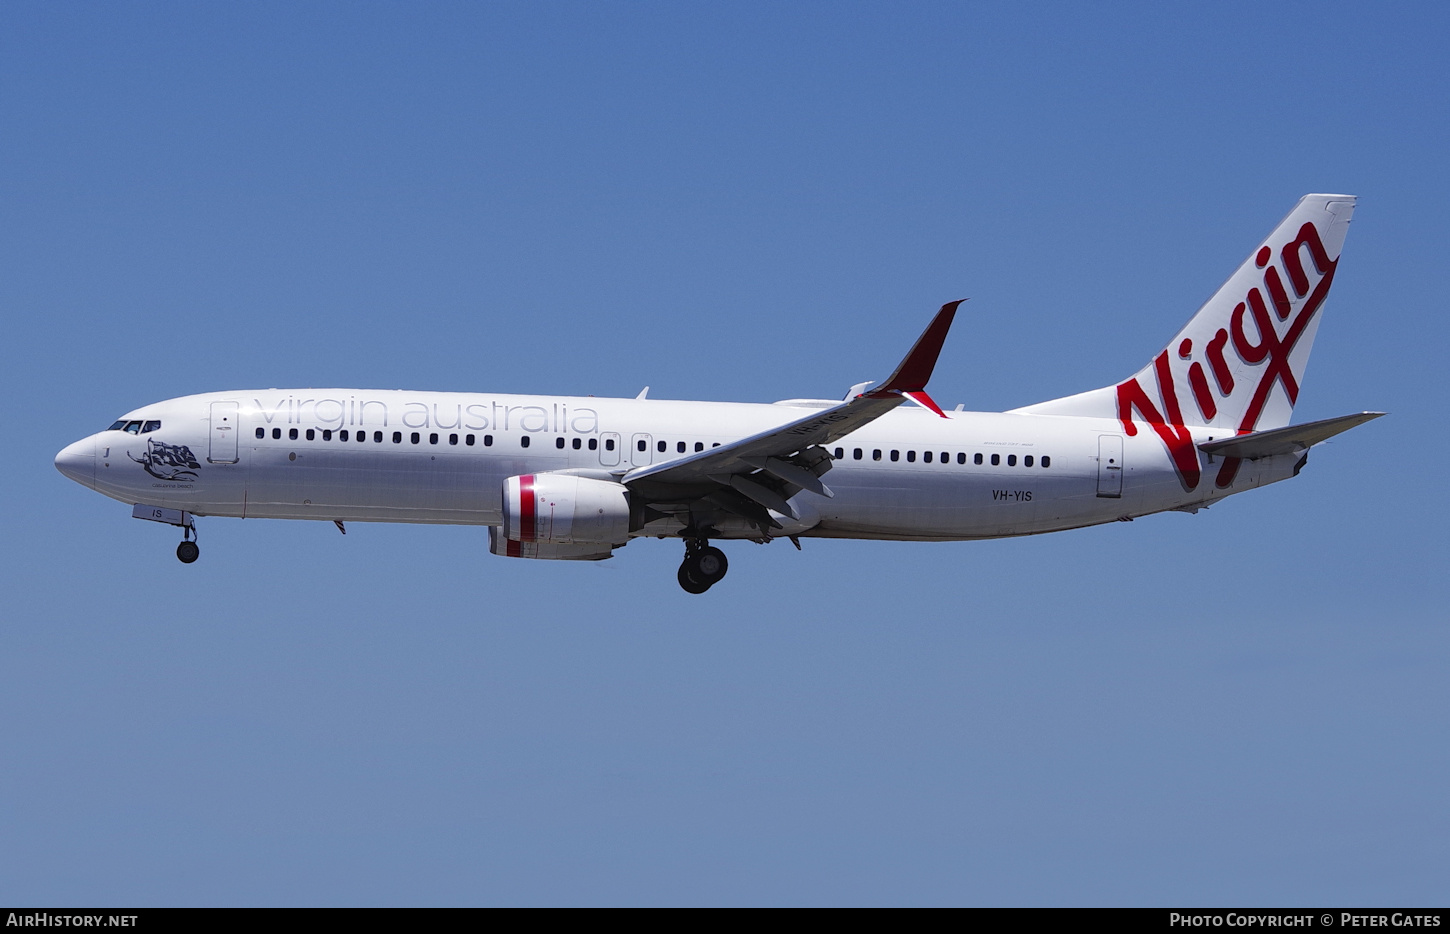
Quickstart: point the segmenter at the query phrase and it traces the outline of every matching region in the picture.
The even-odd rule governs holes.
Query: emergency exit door
[[[652,459],[652,436],[647,433],[637,433],[632,436],[630,455],[633,466],[646,466],[650,464]]]
[[[605,466],[614,466],[619,464],[621,459],[621,440],[619,434],[612,432],[605,432],[600,435],[599,442],[599,451],[600,463]]]

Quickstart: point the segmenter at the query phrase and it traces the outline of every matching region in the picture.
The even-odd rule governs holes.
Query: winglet
[[[943,418],[949,417],[943,411],[930,397],[925,391],[902,391],[902,395],[914,401]]]
[[[906,396],[944,418],[948,417],[924,390],[931,376],[958,307],[966,300],[958,300],[944,304],[896,369],[881,387],[868,394],[872,398],[879,398],[894,394]]]

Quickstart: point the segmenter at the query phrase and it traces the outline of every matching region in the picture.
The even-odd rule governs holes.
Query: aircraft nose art
[[[56,455],[54,463],[58,471],[70,479],[87,487],[95,487],[95,440],[93,436],[67,446]]]

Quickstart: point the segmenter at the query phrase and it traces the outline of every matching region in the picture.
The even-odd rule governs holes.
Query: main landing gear
[[[686,554],[676,576],[680,585],[687,593],[702,594],[724,577],[728,569],[728,561],[723,551],[708,544],[705,539],[686,539]]]

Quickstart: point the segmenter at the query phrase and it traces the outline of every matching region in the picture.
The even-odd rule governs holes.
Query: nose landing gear
[[[176,552],[178,559],[186,565],[194,562],[199,558],[199,545],[192,539],[196,538],[196,530],[194,522],[182,526],[184,539],[177,547]]]
[[[677,579],[681,587],[688,593],[697,594],[703,593],[724,577],[728,569],[728,561],[723,551],[709,545],[706,539],[687,539],[685,556],[677,574]]]
[[[177,558],[183,563],[188,564],[195,562],[199,556],[199,548],[195,540],[197,536],[196,527],[193,515],[187,511],[141,504],[135,504],[132,515],[135,518],[158,522],[183,528],[183,540],[176,549]]]

